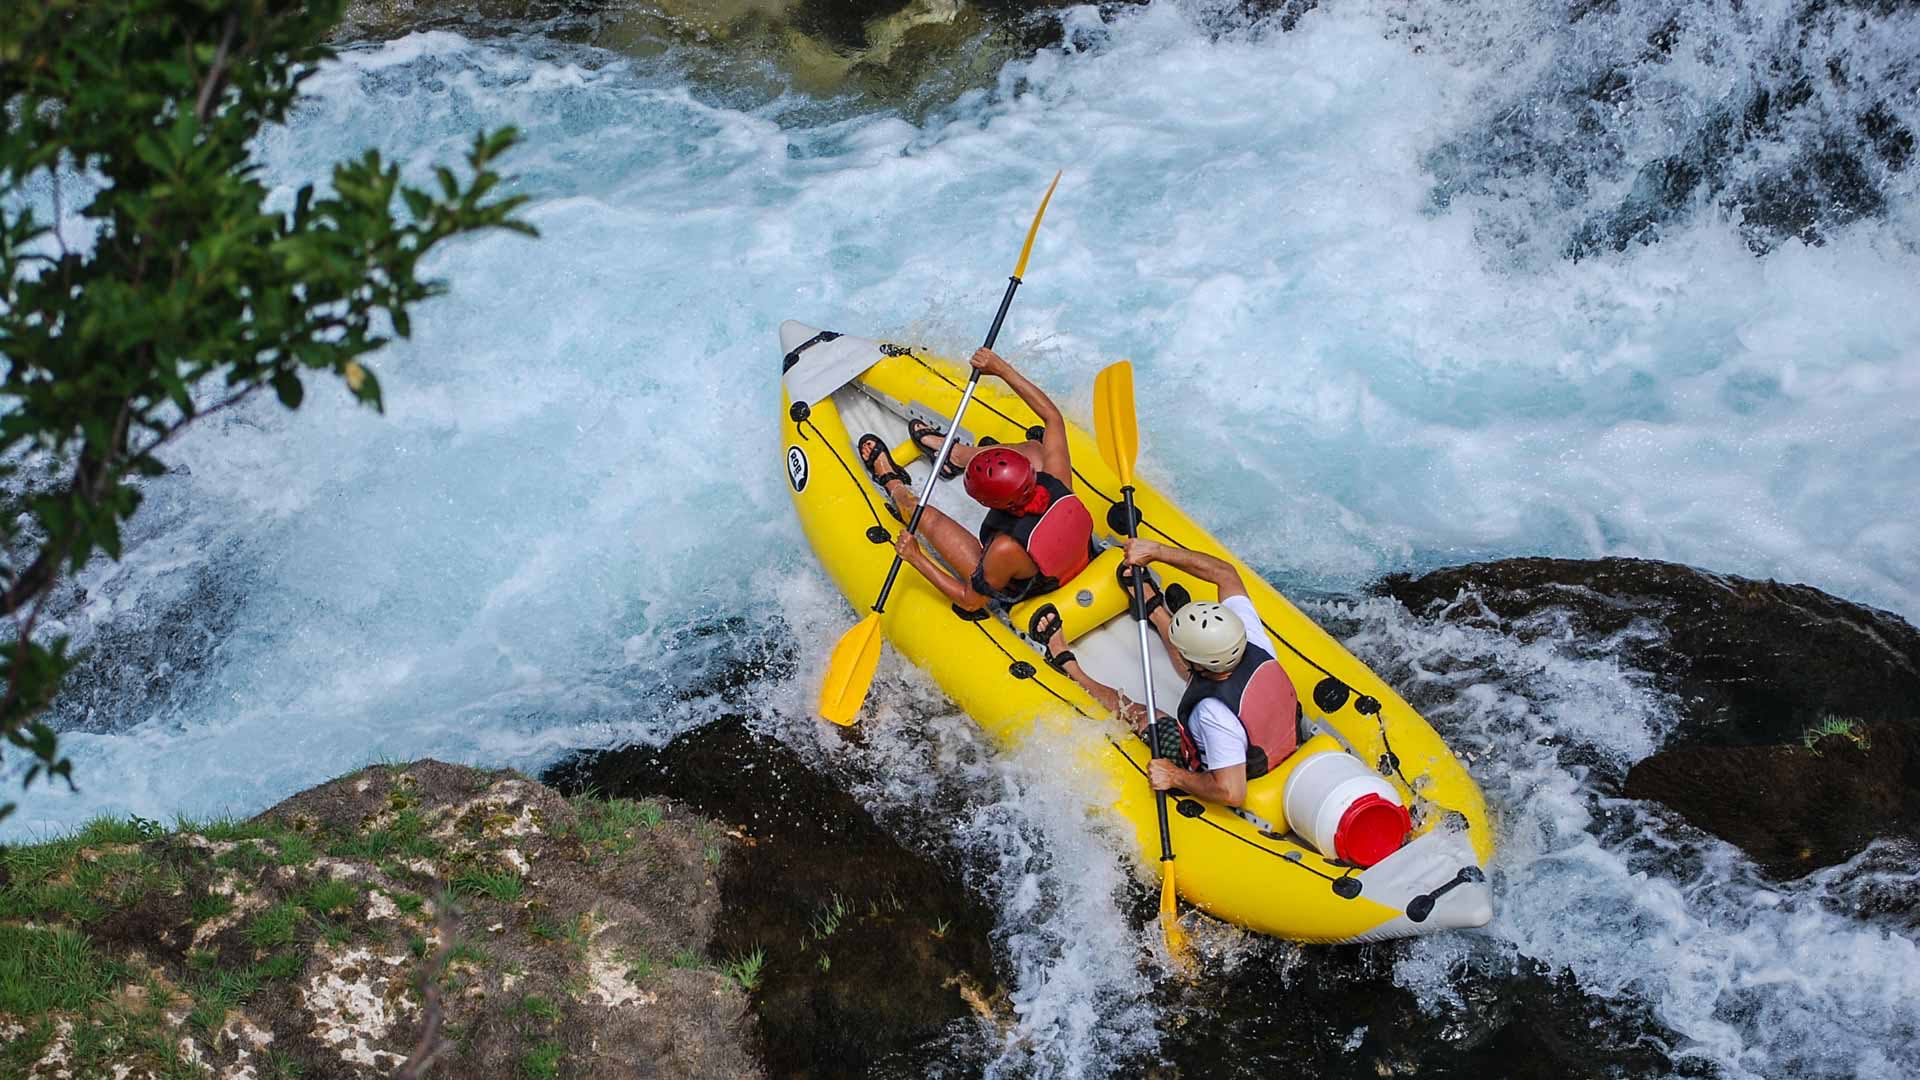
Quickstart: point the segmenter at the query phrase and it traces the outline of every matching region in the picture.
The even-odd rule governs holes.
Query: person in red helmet
[[[976,536],[936,507],[928,506],[918,530],[948,566],[968,574],[964,580],[936,562],[913,535],[902,533],[895,542],[901,556],[961,609],[978,612],[991,603],[1006,605],[1055,589],[1085,568],[1094,553],[1092,516],[1072,489],[1072,472],[1064,420],[1048,396],[991,349],[981,348],[970,359],[975,370],[1001,378],[1041,420],[1041,436],[1015,445],[953,446],[943,479],[964,475],[967,493],[989,510]],[[870,433],[861,436],[856,448],[861,460],[892,501],[902,519],[911,518],[916,498],[909,475],[892,461],[882,438]],[[1046,661],[1079,683],[1115,714],[1131,718],[1141,709],[1123,700],[1116,690],[1088,677],[1066,646],[1055,615],[1054,629],[1040,628]],[[929,460],[936,459],[945,434],[917,420],[909,425],[909,434]]]

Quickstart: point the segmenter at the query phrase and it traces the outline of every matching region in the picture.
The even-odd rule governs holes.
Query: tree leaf
[[[290,410],[297,410],[301,405],[304,395],[304,387],[298,376],[292,370],[281,370],[273,376],[272,385],[281,403]]]

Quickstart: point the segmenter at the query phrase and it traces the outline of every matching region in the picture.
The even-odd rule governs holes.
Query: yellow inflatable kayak
[[[1264,933],[1307,942],[1369,941],[1484,925],[1493,912],[1485,871],[1493,841],[1482,793],[1434,730],[1386,684],[1152,487],[1135,481],[1142,536],[1227,559],[1239,570],[1303,706],[1301,749],[1250,785],[1242,810],[1180,797],[1169,817],[1180,896],[1212,916]],[[1051,600],[1066,619],[1072,649],[1090,675],[1140,701],[1143,695],[1138,633],[1113,572],[1121,552],[1109,549],[1056,593],[990,617],[966,617],[910,567],[903,569],[881,620],[886,639],[1000,742],[1012,746],[1048,722],[1076,733],[1086,751],[1078,764],[1103,779],[1115,812],[1131,824],[1146,867],[1160,854],[1155,799],[1144,778],[1149,749],[1072,680],[1049,667],[1020,631],[1035,606]],[[802,527],[823,565],[860,614],[868,612],[893,559],[892,539],[900,526],[854,453],[863,432],[879,433],[919,486],[930,467],[907,439],[907,419],[921,415],[945,430],[965,386],[965,368],[898,345],[823,331],[791,320],[781,326],[783,466]],[[1309,827],[1286,821],[1286,783],[1298,762],[1343,751],[1387,783],[1412,815],[1412,833],[1400,849],[1367,868],[1324,854],[1305,839]],[[1075,490],[1094,517],[1098,542],[1118,543],[1125,525],[1118,480],[1101,459],[1093,436],[1073,425],[1069,432]],[[1021,441],[1037,417],[996,380],[985,380],[962,422],[962,440]],[[972,529],[984,513],[955,481],[942,481],[933,503]],[[1185,688],[1164,654],[1153,659],[1155,695],[1166,709]],[[1196,598],[1213,599],[1213,587],[1157,564],[1162,586],[1179,582]]]

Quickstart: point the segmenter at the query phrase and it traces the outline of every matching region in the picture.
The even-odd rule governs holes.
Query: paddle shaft
[[[1154,695],[1153,676],[1150,659],[1149,620],[1145,611],[1146,599],[1145,585],[1147,572],[1145,567],[1136,567],[1133,586],[1132,611],[1138,627],[1145,694],[1144,705],[1148,714],[1150,757],[1158,757],[1159,745],[1157,736],[1158,718]],[[1161,846],[1161,862],[1173,860],[1167,811],[1167,792],[1156,791],[1157,814]],[[1126,485],[1122,489],[1129,539],[1137,539],[1138,519],[1133,500],[1134,486]]]
[[[976,368],[972,373],[951,422],[950,428],[933,463],[932,468],[917,498],[916,505],[905,526],[907,534],[914,534],[924,512],[930,503],[934,487],[955,443],[962,418],[973,399],[982,373]],[[1023,279],[1016,275],[1011,277],[983,346],[991,349],[995,343],[1013,299]],[[902,566],[904,557],[896,553],[882,588],[871,610],[881,614]]]

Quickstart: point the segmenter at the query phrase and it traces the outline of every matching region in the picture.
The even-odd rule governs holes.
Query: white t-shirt
[[[1245,764],[1248,744],[1245,728],[1231,710],[1217,698],[1208,698],[1197,705],[1188,718],[1188,727],[1200,753],[1204,769],[1210,771]],[[1222,605],[1239,617],[1245,627],[1248,643],[1274,655],[1275,650],[1265,632],[1258,612],[1246,596],[1234,596],[1221,601]]]

